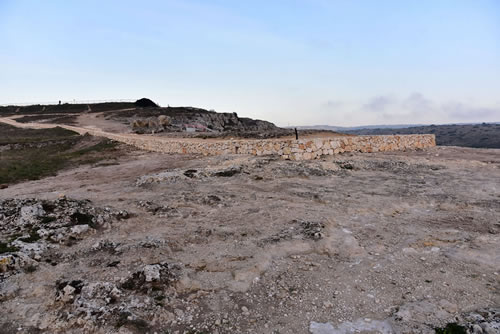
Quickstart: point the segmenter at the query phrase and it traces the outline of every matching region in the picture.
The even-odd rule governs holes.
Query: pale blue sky
[[[189,105],[224,111],[236,112],[240,115],[270,120],[280,125],[306,125],[319,124],[342,125],[500,121],[500,0],[486,0],[366,0],[338,1],[318,0],[238,1],[230,0],[98,1],[94,0],[70,1],[0,0],[0,103],[69,100],[90,100],[149,97],[163,105]]]

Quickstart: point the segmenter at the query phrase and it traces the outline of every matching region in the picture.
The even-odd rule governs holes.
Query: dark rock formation
[[[284,134],[288,134],[290,130],[279,128],[270,122],[248,118],[241,118],[235,113],[220,113],[203,109],[190,107],[170,107],[166,108],[160,108],[150,109],[146,112],[136,112],[132,117],[131,125],[134,131],[138,133],[179,132],[196,132],[225,134],[238,136],[255,135],[259,134],[266,135],[279,133]],[[125,116],[123,113],[119,116]]]

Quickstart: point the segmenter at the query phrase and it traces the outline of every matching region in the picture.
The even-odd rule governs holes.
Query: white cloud
[[[484,119],[486,120],[493,119],[500,120],[500,107],[482,107],[466,105],[466,104],[458,102],[451,102],[443,105],[443,110],[446,112],[454,119],[466,121],[472,121],[480,119]]]
[[[328,118],[318,121],[323,124],[351,126],[356,125],[389,124],[431,124],[473,122],[500,122],[500,104],[487,105],[472,101],[451,101],[443,102],[432,99],[419,92],[414,92],[405,97],[400,97],[389,95],[378,95],[363,101],[352,101],[328,100],[322,104],[322,111],[318,111],[318,116]]]
[[[363,110],[373,112],[384,112],[392,105],[396,102],[394,98],[387,96],[382,95],[371,98],[366,104],[363,105]]]
[[[423,112],[427,112],[431,111],[435,109],[435,104],[429,99],[425,97],[420,93],[412,93],[412,94],[402,101],[403,107],[408,110],[418,113]]]
[[[342,101],[338,100],[328,100],[322,104],[322,107],[328,109],[338,109],[342,107],[344,103]]]

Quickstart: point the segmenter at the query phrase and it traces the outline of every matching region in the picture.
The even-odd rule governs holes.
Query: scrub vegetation
[[[21,129],[4,124],[0,124],[0,184],[4,187],[9,184],[13,184],[25,180],[35,180],[42,177],[54,175],[60,170],[72,166],[94,163],[116,155],[118,143],[106,139],[89,136],[81,136],[72,131],[56,127],[51,129]]]

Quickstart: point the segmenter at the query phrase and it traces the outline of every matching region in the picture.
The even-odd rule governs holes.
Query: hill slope
[[[436,141],[437,145],[452,146],[458,146],[478,148],[500,148],[500,124],[488,123],[480,124],[452,125],[440,125],[420,126],[405,128],[400,128],[396,129],[392,128],[364,129],[352,130],[344,131],[347,133],[362,135],[379,135],[402,134],[415,134],[428,133],[436,135]]]

